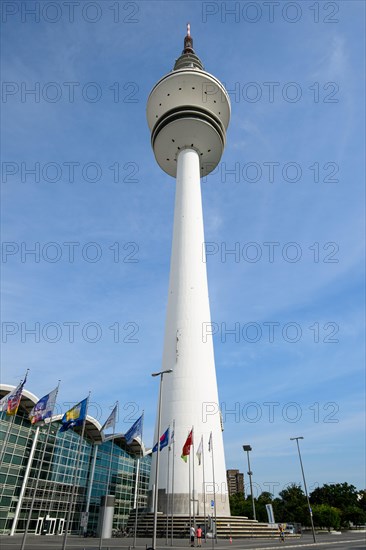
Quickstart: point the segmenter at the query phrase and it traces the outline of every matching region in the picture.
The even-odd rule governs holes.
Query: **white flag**
[[[201,465],[202,456],[203,450],[203,437],[201,437],[201,440],[199,446],[197,450],[196,455],[198,459],[198,464]]]
[[[114,408],[108,418],[104,424],[102,428],[102,431],[112,428],[114,431],[115,429],[116,420],[117,414],[117,403]]]
[[[173,422],[170,438],[170,444],[169,442],[170,446],[175,440],[175,420],[173,420]]]

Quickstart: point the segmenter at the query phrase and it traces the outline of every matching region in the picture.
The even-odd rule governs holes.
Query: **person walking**
[[[279,530],[280,541],[283,542],[285,541],[285,537],[284,528],[282,524],[279,524],[278,528]]]

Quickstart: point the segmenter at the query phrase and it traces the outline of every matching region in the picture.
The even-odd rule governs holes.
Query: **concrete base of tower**
[[[216,523],[213,519],[210,511],[206,517],[202,515],[195,517],[197,527],[199,524],[207,535],[206,543],[212,539],[212,534],[216,532],[219,539],[228,541],[229,538],[236,539],[274,539],[278,540],[278,533],[277,526],[273,524],[261,523],[255,520],[248,519],[247,517],[233,516],[223,516],[217,517]],[[190,528],[193,518],[188,515],[183,515],[167,516],[163,513],[159,513],[157,517],[157,536],[159,540],[168,537],[168,543],[173,539],[186,539],[184,546],[188,546]],[[151,537],[153,532],[154,515],[139,509],[138,513],[137,530],[137,537]],[[128,520],[127,528],[130,532],[134,532],[135,522],[135,510],[132,510]],[[285,537],[293,539],[301,535],[288,535]],[[162,548],[162,543],[158,545]]]
[[[158,500],[158,513],[171,514],[173,500],[173,515],[178,515],[185,516],[189,515],[189,495],[186,493],[175,493],[174,496],[166,493],[165,489],[159,489]],[[191,497],[191,516],[195,515],[200,516],[206,514],[215,515],[214,504],[214,498],[212,494],[206,494],[206,502],[204,505],[204,495],[195,493],[194,502]],[[216,517],[230,516],[229,496],[225,494],[217,494],[215,499],[216,501]],[[152,514],[153,510],[153,491],[149,491],[147,508]]]

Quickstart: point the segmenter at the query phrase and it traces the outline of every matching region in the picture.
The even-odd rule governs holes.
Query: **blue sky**
[[[292,436],[303,435],[302,449],[309,490],[324,483],[345,481],[365,487],[364,470],[364,215],[364,2],[280,2],[271,14],[265,2],[223,2],[114,2],[104,1],[75,5],[73,18],[64,3],[38,2],[39,15],[27,14],[19,1],[3,3],[2,323],[2,382],[16,384],[29,367],[28,389],[40,397],[61,381],[59,412],[92,392],[90,412],[103,422],[117,398],[122,406],[118,427],[122,432],[145,409],[145,442],[151,445],[158,388],[150,373],[160,369],[167,297],[174,200],[174,180],[160,170],[154,160],[145,113],[147,95],[157,80],[171,69],[182,48],[186,22],[190,20],[195,49],[207,69],[227,85],[233,108],[225,152],[219,168],[202,183],[208,272],[217,372],[225,426],[224,436],[227,466],[246,471],[242,443],[251,443],[253,478],[260,490],[280,491],[288,482],[300,482],[299,464]],[[39,337],[28,332],[39,323]]]

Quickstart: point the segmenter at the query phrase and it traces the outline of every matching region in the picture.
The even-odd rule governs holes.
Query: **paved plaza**
[[[320,549],[334,548],[334,550],[366,550],[366,534],[363,530],[356,532],[344,532],[339,535],[321,534],[317,535],[317,542],[313,544],[312,534],[306,534],[297,539],[288,539],[282,544],[278,539],[264,540],[254,540],[249,539],[235,540],[231,543],[227,540],[220,540],[214,546],[215,550],[243,549],[248,550],[270,550],[280,548],[307,548]],[[62,538],[54,536],[38,536],[30,535],[27,539],[26,550],[60,550],[62,546]],[[99,546],[99,539],[87,539],[70,536],[68,539],[67,550],[97,550]],[[133,538],[116,538],[103,541],[103,550],[120,549],[133,549]],[[18,535],[11,537],[3,535],[0,539],[0,550],[19,550],[22,536]],[[187,539],[175,540],[173,547],[166,545],[165,539],[157,539],[157,550],[164,550],[168,548],[185,549],[190,547]],[[151,547],[151,539],[137,539],[136,549],[141,549],[145,550]],[[211,550],[213,546],[211,541],[202,544],[203,550]]]

